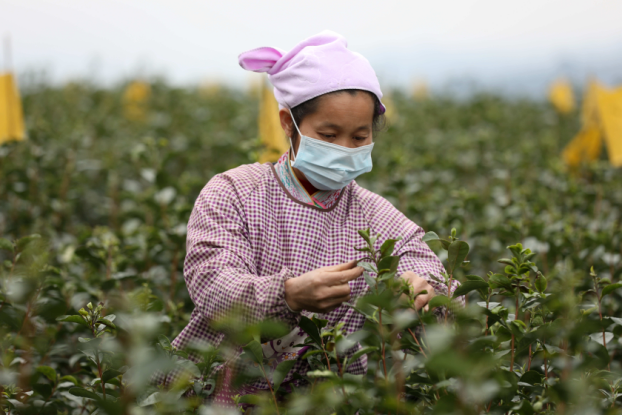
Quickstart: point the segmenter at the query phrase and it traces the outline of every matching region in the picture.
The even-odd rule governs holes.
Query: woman
[[[421,239],[424,232],[383,198],[357,185],[354,178],[372,169],[373,134],[381,123],[385,108],[381,101],[382,95],[375,73],[366,58],[347,49],[345,39],[334,32],[326,31],[303,41],[287,53],[274,48],[258,48],[240,55],[239,62],[244,69],[268,73],[280,108],[280,122],[293,147],[275,163],[242,165],[212,178],[199,195],[189,221],[184,276],[195,307],[188,325],[172,343],[180,349],[197,340],[218,346],[225,335],[210,326],[211,322],[223,316],[235,305],[241,303],[248,323],[271,319],[285,323],[292,331],[286,336],[263,344],[264,355],[273,369],[281,360],[296,358],[297,362],[282,384],[299,386],[299,380],[291,381],[295,372],[305,374],[309,367],[300,357],[306,349],[294,346],[304,342],[305,333],[297,326],[301,315],[312,316],[315,312],[332,324],[343,321],[348,334],[362,328],[364,318],[345,304],[366,293],[368,287],[357,264],[357,250],[362,241],[356,230],[370,228],[384,239],[402,237],[395,250],[401,257],[398,274],[412,284],[417,292],[427,290],[428,294],[417,297],[416,308],[423,308],[436,292],[444,290],[429,276],[444,273],[442,263]],[[232,367],[225,366],[225,374],[212,398],[216,403],[231,404],[231,395],[269,389],[264,380],[234,391],[230,386]],[[367,359],[364,355],[347,368],[349,373],[358,374],[366,373]],[[346,354],[351,355],[359,349],[358,345]]]

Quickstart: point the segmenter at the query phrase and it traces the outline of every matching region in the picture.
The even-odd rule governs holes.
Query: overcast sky
[[[250,76],[237,65],[237,54],[261,46],[276,46],[287,50],[301,40],[324,29],[330,29],[345,35],[351,49],[360,52],[370,60],[383,83],[404,86],[418,78],[437,86],[458,79],[472,79],[483,84],[527,82],[536,79],[542,83],[559,74],[579,78],[592,74],[611,80],[622,79],[622,0],[402,0],[353,1],[327,0],[288,1],[274,0],[227,0],[219,1],[153,0],[0,0],[0,34],[11,36],[13,65],[19,73],[31,69],[45,69],[56,80],[87,76],[102,82],[110,82],[136,75],[164,74],[173,82],[185,84],[209,80],[240,85],[247,82]]]

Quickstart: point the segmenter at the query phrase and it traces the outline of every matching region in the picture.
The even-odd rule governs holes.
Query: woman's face
[[[305,117],[298,127],[303,135],[316,139],[351,148],[372,144],[372,124],[374,112],[374,103],[372,98],[368,93],[357,92],[354,96],[347,92],[331,94],[321,97],[319,101],[315,112]],[[291,138],[295,129],[288,109],[281,109],[280,114],[281,124],[287,135]],[[294,144],[297,153],[300,140],[298,139]]]

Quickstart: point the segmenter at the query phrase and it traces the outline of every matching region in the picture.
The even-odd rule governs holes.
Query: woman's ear
[[[288,109],[280,109],[279,112],[280,124],[287,136],[291,138],[293,133],[294,126],[293,125],[292,117]]]

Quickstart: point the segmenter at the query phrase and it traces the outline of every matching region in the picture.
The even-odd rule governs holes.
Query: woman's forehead
[[[374,101],[368,94],[360,92],[355,94],[345,93],[329,94],[322,96],[318,103],[316,111],[309,116],[321,120],[326,123],[342,124],[344,120],[365,120],[362,124],[366,124],[372,121],[374,113]]]

